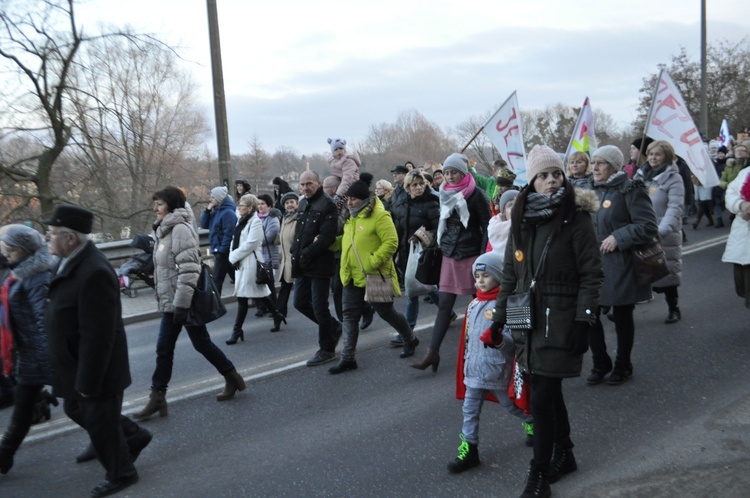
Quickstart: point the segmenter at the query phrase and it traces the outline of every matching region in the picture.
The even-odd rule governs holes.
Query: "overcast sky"
[[[266,150],[272,152],[281,145],[294,147],[299,153],[328,152],[327,137],[344,137],[351,143],[364,139],[371,125],[395,121],[399,112],[414,108],[446,130],[469,117],[494,109],[517,89],[520,109],[530,110],[559,102],[579,107],[588,95],[593,107],[611,114],[622,127],[636,118],[641,79],[684,48],[697,59],[700,46],[700,0],[632,0],[628,1],[558,0],[492,1],[422,0],[338,1],[276,0],[269,2],[218,0],[218,7],[231,152],[246,153],[251,136],[256,132]],[[193,72],[210,122],[213,127],[211,72],[205,0],[87,0],[78,6],[79,22],[92,27],[98,23],[131,24],[136,30],[154,33],[169,43],[179,45],[187,67]],[[712,0],[708,2],[708,39],[738,41],[750,34],[750,2],[739,0]]]

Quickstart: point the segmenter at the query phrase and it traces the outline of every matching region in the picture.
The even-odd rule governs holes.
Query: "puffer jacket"
[[[14,361],[16,381],[23,385],[42,385],[50,383],[50,365],[46,334],[44,330],[44,319],[53,260],[45,244],[39,250],[22,261],[10,271],[16,280],[9,288],[9,317],[14,340]]]
[[[651,295],[651,284],[638,285],[633,267],[631,252],[633,246],[646,244],[652,241],[657,233],[656,216],[642,180],[628,180],[627,173],[621,170],[604,183],[593,183],[593,189],[599,199],[599,208],[594,215],[594,221],[597,233],[597,241],[600,245],[604,239],[613,235],[617,243],[617,250],[602,255],[602,262],[604,273],[604,280],[600,293],[599,305],[609,306],[633,304],[649,299]]]
[[[237,248],[231,251],[229,255],[229,261],[238,267],[235,274],[235,296],[246,298],[260,298],[268,296],[271,292],[267,284],[260,285],[256,284],[258,258],[262,258],[261,246],[263,238],[262,220],[254,213],[241,232]]]
[[[331,174],[341,179],[341,182],[335,194],[341,197],[345,196],[351,184],[359,179],[359,169],[361,165],[360,159],[357,153],[346,153],[341,159],[337,159],[333,158],[330,163],[330,168]]]
[[[326,195],[321,187],[308,199],[303,197],[299,203],[295,236],[291,249],[292,265],[292,277],[302,276],[311,277],[329,278],[333,276],[335,268],[334,253],[328,249],[335,242],[338,229],[338,209],[332,199]]]
[[[647,163],[636,174],[635,178],[643,180],[645,184],[657,218],[659,240],[667,259],[670,274],[652,284],[652,287],[660,288],[680,285],[682,260],[682,217],[685,193],[684,184],[677,165],[673,163],[667,166],[665,170],[650,180],[646,180],[647,175],[651,168]]]
[[[230,246],[237,221],[236,207],[230,196],[226,196],[222,203],[210,210],[204,210],[201,216],[201,227],[205,229],[209,229],[209,241],[212,254],[213,253],[229,254]]]
[[[280,262],[279,253],[279,247],[275,243],[280,232],[281,222],[280,224],[281,214],[276,208],[270,210],[266,216],[259,217],[262,222],[264,235],[262,239],[262,248],[263,258],[266,263],[271,263],[274,270],[279,269]]]
[[[492,321],[488,316],[495,305],[495,301],[482,301],[475,299],[467,307],[466,330],[466,343],[464,351],[464,383],[466,387],[478,389],[497,390],[507,390],[511,379],[515,346],[508,328],[503,330],[503,344],[496,348],[487,348],[479,339],[480,335],[491,325]]]
[[[524,372],[551,377],[574,377],[580,375],[583,356],[571,354],[574,322],[594,323],[603,276],[600,254],[591,214],[598,206],[597,197],[593,192],[576,190],[576,209],[562,214],[564,221],[560,229],[552,238],[544,265],[538,276],[534,292],[534,328],[529,331],[512,331],[516,348],[516,360]],[[500,292],[496,303],[494,320],[504,325],[506,318],[506,302],[509,295],[528,291],[546,242],[552,233],[554,220],[549,220],[537,225],[524,223],[522,229],[523,247],[518,247],[512,235],[507,244]]]
[[[402,205],[400,214],[397,220],[395,219],[399,243],[399,247],[398,251],[399,255],[398,260],[401,271],[404,272],[408,258],[409,250],[409,238],[414,235],[417,230],[422,227],[436,237],[440,214],[440,209],[439,200],[427,187],[424,192],[419,196],[415,198],[409,197]]]
[[[482,254],[486,248],[488,239],[487,229],[491,216],[487,194],[481,188],[475,188],[471,195],[466,199],[469,215],[467,227],[463,226],[458,212],[454,209],[447,220],[445,230],[440,239],[440,247],[442,254],[455,260],[460,260]]]
[[[156,227],[154,235],[156,241],[153,255],[155,268],[154,276],[156,296],[159,310],[164,313],[173,313],[175,308],[189,308],[201,268],[201,260],[198,237],[189,222],[189,215],[184,208],[179,208],[166,215]]]
[[[722,262],[742,265],[750,265],[750,221],[745,220],[739,215],[741,202],[746,202],[741,193],[743,185],[747,182],[750,175],[750,167],[740,171],[736,177],[728,186],[726,192],[725,201],[727,210],[736,215],[732,223],[731,228],[726,244],[725,250],[722,257]]]
[[[341,248],[340,278],[344,287],[351,282],[357,287],[364,288],[366,284],[366,275],[375,275],[379,272],[385,276],[391,275],[395,295],[400,297],[400,291],[398,278],[393,260],[398,244],[396,232],[390,213],[385,210],[381,202],[373,192],[369,197],[370,204],[354,217],[350,217],[345,225],[343,235],[338,237],[334,249]],[[353,244],[359,256],[359,260],[355,254]]]

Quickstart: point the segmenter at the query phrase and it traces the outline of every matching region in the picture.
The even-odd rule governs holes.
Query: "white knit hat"
[[[535,145],[528,155],[526,177],[528,182],[532,182],[537,175],[545,169],[554,168],[559,169],[564,172],[564,166],[562,161],[556,152],[550,147],[543,145]]]

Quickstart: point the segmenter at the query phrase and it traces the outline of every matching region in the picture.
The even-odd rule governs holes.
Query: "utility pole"
[[[214,105],[219,166],[219,184],[227,186],[231,194],[230,179],[232,170],[228,136],[228,130],[221,53],[217,8],[216,0],[207,0],[211,63],[214,95]]]
[[[705,138],[708,138],[707,94],[707,42],[706,13],[706,0],[701,0],[701,80],[700,103],[700,131]]]

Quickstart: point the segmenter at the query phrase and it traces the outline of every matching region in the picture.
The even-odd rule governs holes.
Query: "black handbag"
[[[257,263],[256,266],[256,285],[269,285],[274,284],[274,279],[273,268],[272,263],[262,262],[255,255]],[[263,229],[264,239],[268,248],[270,253],[270,247],[265,233],[265,229]],[[255,253],[253,251],[253,256]]]
[[[512,330],[531,330],[534,326],[534,290],[537,278],[544,264],[551,239],[551,235],[547,240],[539,263],[533,277],[528,291],[520,293],[515,293],[508,296],[506,302],[506,326]]]
[[[666,256],[659,242],[653,241],[652,243],[639,246],[634,246],[631,250],[632,261],[637,285],[641,286],[650,284],[670,274],[667,262]]]
[[[206,264],[201,263],[201,269],[198,280],[193,295],[185,324],[193,326],[205,325],[223,316],[227,311]]]
[[[434,244],[423,250],[422,254],[420,255],[415,276],[416,280],[425,285],[438,285],[440,280],[440,276],[442,264],[442,253],[437,244]]]

